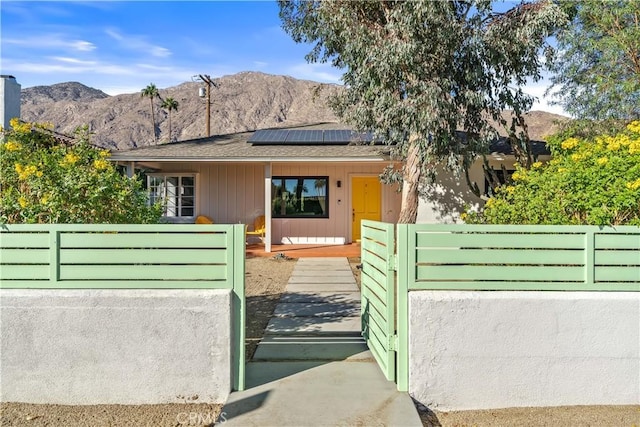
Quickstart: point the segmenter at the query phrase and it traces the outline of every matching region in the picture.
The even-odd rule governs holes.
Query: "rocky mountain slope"
[[[310,123],[337,121],[326,102],[326,97],[340,88],[335,85],[323,84],[286,77],[253,72],[245,72],[213,80],[219,86],[211,90],[211,135],[231,133],[263,128],[293,126]],[[21,114],[23,120],[54,123],[57,131],[70,134],[79,126],[87,124],[94,133],[93,142],[111,148],[123,149],[153,144],[150,101],[139,93],[112,96],[75,82],[28,88],[22,90]],[[195,82],[187,82],[177,86],[158,90],[162,98],[172,97],[179,103],[178,110],[171,111],[172,133],[171,140],[185,140],[206,136],[206,101],[199,97],[198,91],[202,84]],[[159,144],[169,141],[169,113],[160,107],[161,100],[155,99],[154,106]]]
[[[215,79],[218,88],[212,88],[211,103],[211,134],[225,134],[265,128],[294,126],[322,122],[336,122],[337,118],[328,106],[326,101],[328,96],[340,90],[338,86],[255,72],[244,72]],[[93,142],[108,148],[123,149],[154,144],[149,98],[142,98],[140,93],[111,96],[76,82],[22,89],[22,120],[54,123],[57,131],[70,134],[79,126],[86,124],[94,134]],[[178,110],[171,113],[172,130],[171,141],[187,140],[206,136],[206,101],[198,96],[198,89],[204,85],[194,82],[187,82],[174,87],[158,90],[161,98],[172,97],[179,103]],[[544,112],[535,111],[528,114],[529,131],[531,138],[538,139],[554,131],[557,127],[554,122],[564,117]],[[158,138],[158,143],[169,142],[169,113],[160,107],[161,101],[156,98],[154,105]]]

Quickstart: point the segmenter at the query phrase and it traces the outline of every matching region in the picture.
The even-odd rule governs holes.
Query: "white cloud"
[[[258,69],[262,69],[266,68],[269,64],[267,62],[261,61],[253,61],[254,66]]]
[[[72,64],[87,66],[94,66],[98,63],[95,61],[87,61],[75,58],[68,57],[52,56],[54,57],[49,57],[50,59],[61,62]]]
[[[285,72],[296,78],[328,83],[335,83],[339,84],[341,80],[341,72],[328,64],[306,63],[301,63],[288,68]]]
[[[153,56],[162,58],[167,57],[172,55],[172,53],[169,49],[157,46],[153,46],[150,52]]]
[[[527,85],[523,88],[524,92],[536,98],[532,106],[531,110],[538,110],[568,116],[568,115],[561,106],[551,104],[552,100],[552,96],[545,96],[545,92],[550,85],[551,84],[548,79],[544,78],[537,82],[529,81]]]
[[[11,45],[20,46],[29,49],[50,49],[52,48],[65,49],[86,52],[92,51],[96,49],[96,46],[91,42],[84,40],[69,40],[58,34],[44,34],[39,36],[27,37],[18,39],[4,38],[2,43]]]
[[[168,49],[164,47],[155,45],[147,41],[145,37],[136,35],[123,35],[116,29],[112,28],[108,28],[104,30],[108,36],[120,43],[124,48],[135,51],[149,54],[155,57],[164,58],[172,55],[172,52]]]

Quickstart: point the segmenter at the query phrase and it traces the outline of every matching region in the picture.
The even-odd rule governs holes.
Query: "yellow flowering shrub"
[[[71,146],[60,146],[50,134],[36,131],[40,129],[51,129],[53,125],[25,123],[13,119],[11,129],[5,129],[0,142],[0,223],[157,223],[161,216],[161,207],[147,205],[147,194],[138,178],[131,179],[119,173],[108,159],[110,152],[91,147],[86,132],[78,131],[78,144]]]
[[[4,145],[6,150],[9,151],[17,151],[21,149],[22,148],[20,144],[17,142],[13,140],[8,140]]]
[[[553,157],[551,161],[543,165],[533,165],[529,171],[517,166],[511,184],[506,184],[489,199],[480,213],[469,211],[465,213],[465,223],[517,224],[551,224],[640,225],[640,121],[634,121],[609,133],[592,136],[560,134],[550,138],[548,142]]]

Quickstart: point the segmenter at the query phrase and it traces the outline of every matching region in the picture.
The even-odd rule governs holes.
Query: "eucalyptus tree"
[[[157,142],[156,123],[155,124],[154,99],[159,97],[159,93],[157,87],[151,82],[148,86],[141,90],[141,97],[143,98],[147,97],[150,101],[151,112],[152,130],[153,134],[154,142]]]
[[[162,108],[166,109],[168,111],[169,127],[169,142],[171,142],[172,138],[172,120],[171,122],[172,115],[172,111],[178,111],[179,102],[175,100],[175,99],[171,97],[166,97],[162,102]]]
[[[554,94],[567,112],[578,118],[593,119],[640,119],[640,0],[583,0],[579,2],[565,1],[561,3],[571,19],[571,24],[558,33],[558,57],[551,65]]]
[[[503,109],[513,109],[516,122],[532,106],[532,98],[521,90],[527,79],[541,79],[541,49],[546,47],[546,39],[567,16],[551,0],[519,4],[508,10],[497,11],[491,0],[461,1],[358,2],[345,0],[304,1],[280,1],[279,6],[283,27],[296,42],[311,43],[312,47],[306,58],[309,62],[328,62],[343,71],[342,80],[346,88],[332,100],[332,105],[339,117],[359,130],[371,130],[375,136],[390,145],[392,156],[402,162],[401,168],[388,168],[383,177],[386,182],[401,182],[403,195],[399,223],[413,223],[416,219],[419,196],[426,196],[425,188],[441,163],[457,171],[466,168],[497,134],[491,123],[492,118],[509,128],[501,115]],[[521,149],[525,157],[532,151],[526,139]],[[459,137],[458,129],[466,131],[464,141]],[[519,143],[513,130],[514,143]]]

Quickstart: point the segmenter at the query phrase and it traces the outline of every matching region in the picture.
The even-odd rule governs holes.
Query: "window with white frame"
[[[196,174],[151,174],[147,176],[147,181],[150,198],[150,202],[153,204],[160,201],[164,209],[164,216],[170,218],[187,218],[195,216],[196,202],[195,196],[196,192],[195,184],[196,182]]]

